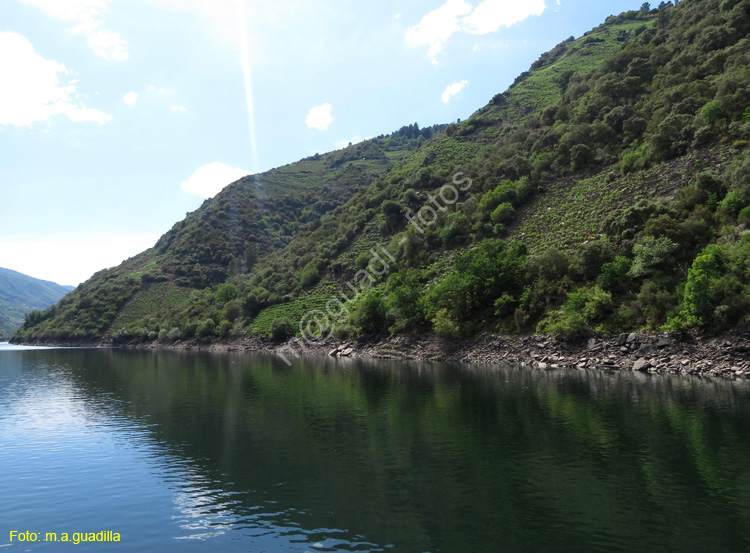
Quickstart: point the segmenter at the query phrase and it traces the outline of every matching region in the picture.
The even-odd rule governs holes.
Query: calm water
[[[165,352],[131,352],[99,350],[0,351],[0,551],[208,551],[235,552],[374,551],[415,552],[750,551],[750,387],[748,383],[619,373],[547,372],[509,368],[387,363],[325,359],[303,361],[290,368],[271,357]],[[119,532],[121,543],[90,544],[8,543],[10,530],[41,532]]]

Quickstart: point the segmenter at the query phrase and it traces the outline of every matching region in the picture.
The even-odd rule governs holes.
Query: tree
[[[273,320],[270,327],[270,337],[274,340],[279,341],[287,339],[295,335],[295,327],[291,320],[287,317],[278,317]]]
[[[366,333],[380,333],[387,327],[386,306],[382,296],[382,292],[375,290],[371,290],[364,295],[360,300],[356,307],[352,316],[354,324],[359,327]]]

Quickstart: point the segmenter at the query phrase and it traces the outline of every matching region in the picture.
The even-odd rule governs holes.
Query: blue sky
[[[338,0],[319,2],[297,0],[3,0],[0,15],[0,246],[0,266],[63,284],[78,284],[93,274],[151,246],[161,234],[232,180],[330,150],[416,122],[422,126],[464,119],[507,87],[543,53],[571,35],[579,36],[613,14],[640,7],[641,2],[614,0],[413,0],[409,3]]]

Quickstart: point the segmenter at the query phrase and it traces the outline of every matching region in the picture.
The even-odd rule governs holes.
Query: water
[[[623,373],[549,372],[492,367],[323,359],[306,360],[289,367],[270,356],[102,350],[0,350],[0,549],[11,551],[214,551],[241,552],[388,551],[399,552],[750,551],[750,387],[748,383]],[[9,541],[11,530],[44,533],[117,531],[120,542],[82,544]]]

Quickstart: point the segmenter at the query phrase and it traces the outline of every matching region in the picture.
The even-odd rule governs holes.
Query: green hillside
[[[61,286],[55,283],[36,279],[8,269],[0,268],[0,340],[7,340],[24,321],[25,315],[34,310],[45,309],[54,304],[74,288],[70,286]]]
[[[543,56],[510,87],[466,120],[424,134],[412,125],[386,137],[238,181],[177,225],[152,250],[94,278],[54,308],[33,315],[15,339],[31,341],[105,337],[120,341],[235,338],[261,334],[280,338],[304,331],[310,335],[432,332],[447,337],[490,331],[576,336],[638,330],[699,328],[717,332],[745,322],[750,304],[750,159],[746,155],[750,126],[750,0],[687,0],[619,14],[578,39],[568,39]]]

